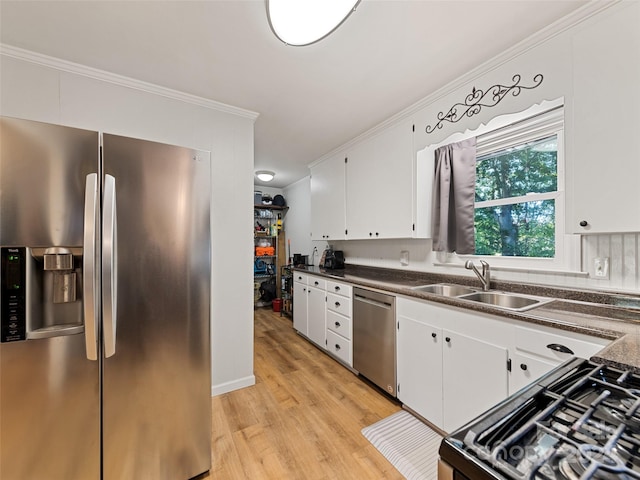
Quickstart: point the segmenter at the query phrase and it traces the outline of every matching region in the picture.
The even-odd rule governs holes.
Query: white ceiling
[[[0,5],[0,42],[251,110],[260,113],[255,125],[255,168],[276,171],[276,179],[268,185],[281,188],[307,175],[309,163],[410,105],[540,29],[587,3],[582,0],[461,0],[362,0],[356,12],[337,30],[322,42],[306,47],[288,47],[276,39],[268,26],[264,0],[152,1],[11,1],[1,0]]]

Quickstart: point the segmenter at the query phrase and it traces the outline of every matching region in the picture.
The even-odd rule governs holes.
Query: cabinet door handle
[[[451,338],[449,337],[445,337],[445,341],[448,343],[452,342],[451,341]]]
[[[377,236],[379,236],[379,233],[377,232],[374,234]]]
[[[338,286],[336,286],[334,287],[335,291],[340,291],[340,287]]]
[[[583,220],[579,222],[579,225],[582,227],[586,227],[588,224],[589,223],[585,220]]]
[[[316,280],[314,283],[315,286],[318,286],[319,284],[318,280],[317,282]]]
[[[434,337],[434,340],[437,336],[437,334],[436,333],[432,333],[431,335],[433,339]]]
[[[574,355],[573,351],[567,347],[561,344],[552,343],[552,344],[547,345],[547,349],[548,348],[555,351],[572,355]]]
[[[336,344],[335,347],[336,350],[340,350],[340,345],[338,344]]]
[[[528,370],[526,369],[528,368],[526,364],[522,363],[520,366],[520,368],[524,371]]]
[[[341,325],[340,322],[336,321],[335,324],[335,325],[338,329]]]
[[[335,304],[336,307],[340,307],[340,303],[336,301]]]

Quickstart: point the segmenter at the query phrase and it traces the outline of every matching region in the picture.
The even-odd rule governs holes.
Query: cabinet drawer
[[[337,282],[329,280],[327,283],[327,292],[351,298],[352,294],[352,286],[347,284]]]
[[[351,339],[352,333],[351,318],[339,314],[332,311],[328,310],[326,319],[327,323],[327,328],[332,331],[336,333],[349,340]]]
[[[331,293],[327,293],[327,307],[328,311],[333,311],[341,314],[348,317],[352,317],[352,309],[351,298],[344,297],[336,295]]]
[[[574,356],[588,359],[603,348],[609,341],[605,339],[600,339],[595,337],[581,336],[582,338],[575,338],[577,334],[573,334],[568,331],[566,335],[562,333],[557,334],[541,330],[522,327],[516,327],[515,332],[515,345],[518,350],[532,353],[551,360],[558,361],[564,361]],[[565,348],[571,351],[564,352]]]
[[[319,289],[324,290],[326,289],[326,280],[320,277],[318,277],[311,275],[312,276],[308,276],[308,278],[307,285],[312,286]]]
[[[344,338],[334,332],[329,330],[327,333],[327,350],[339,359],[351,367],[352,365],[351,341]]]
[[[306,274],[297,272],[293,272],[293,278],[294,282],[303,283],[301,284],[307,285],[309,276]]]

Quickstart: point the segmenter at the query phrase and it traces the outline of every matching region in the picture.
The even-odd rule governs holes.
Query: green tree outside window
[[[553,258],[555,254],[555,200],[548,195],[557,191],[557,135],[548,137],[479,157],[476,163],[475,221],[476,243],[476,255],[482,255]]]

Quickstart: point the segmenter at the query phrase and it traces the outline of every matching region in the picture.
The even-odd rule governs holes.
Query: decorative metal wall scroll
[[[496,106],[510,91],[513,96],[518,96],[522,89],[533,89],[538,87],[543,81],[543,74],[536,74],[533,79],[533,85],[528,86],[520,85],[521,79],[521,75],[517,74],[512,77],[513,85],[507,85],[496,84],[485,91],[473,87],[472,92],[465,98],[464,103],[457,103],[452,106],[447,113],[439,112],[437,116],[438,121],[433,128],[430,124],[426,128],[426,133],[431,133],[437,129],[442,128],[444,120],[455,124],[464,117],[471,117],[481,112],[483,107],[491,107]]]

